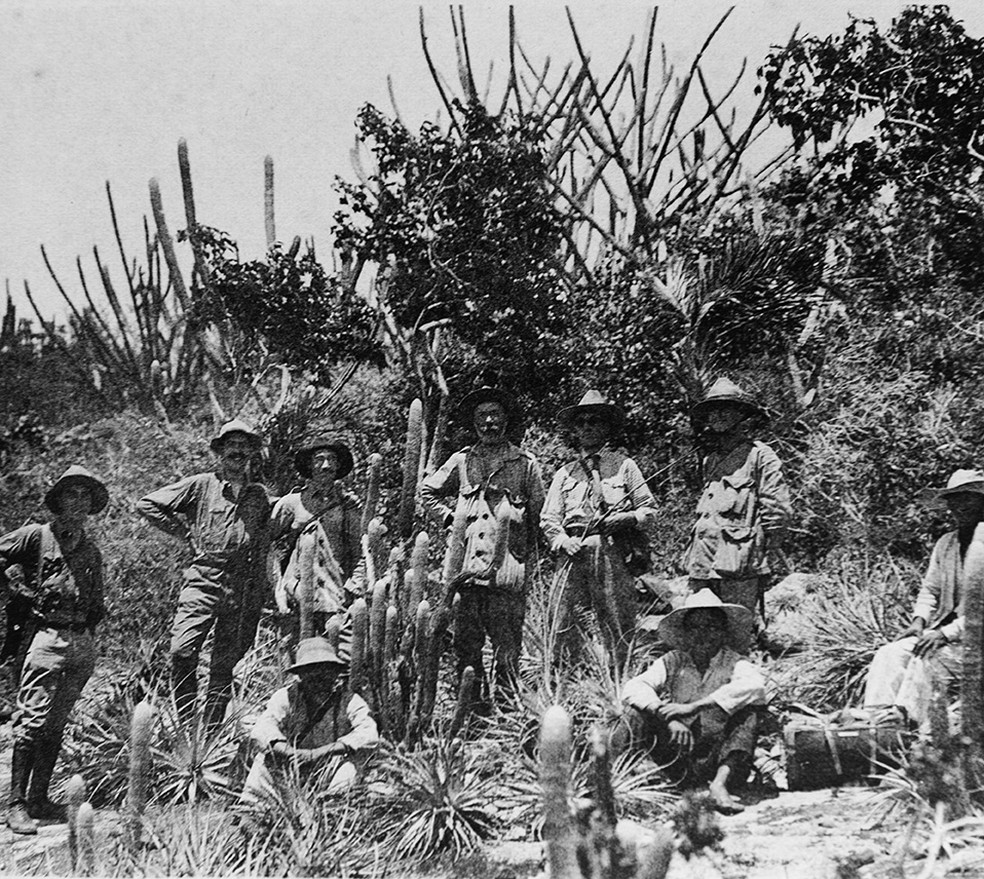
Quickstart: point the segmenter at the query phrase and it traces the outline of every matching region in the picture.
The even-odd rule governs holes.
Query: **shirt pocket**
[[[754,479],[744,474],[722,477],[719,491],[715,500],[718,513],[726,518],[738,520],[748,520],[752,513],[756,492]]]
[[[199,524],[198,546],[201,552],[213,553],[235,550],[243,541],[245,532],[244,523],[236,516],[235,509],[231,504],[215,503],[202,513]]]
[[[713,569],[723,577],[732,576],[750,571],[760,555],[756,529],[743,526],[721,527],[721,529],[713,560]]]
[[[604,499],[605,504],[609,507],[614,507],[618,506],[620,512],[632,509],[630,504],[625,503],[628,492],[627,486],[624,479],[609,478],[601,481],[602,494]]]

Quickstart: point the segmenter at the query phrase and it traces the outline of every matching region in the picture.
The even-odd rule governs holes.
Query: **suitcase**
[[[902,724],[896,721],[876,723],[871,719],[860,718],[839,722],[827,717],[808,717],[788,722],[782,731],[786,758],[787,785],[789,790],[806,790],[832,786],[878,774],[883,774],[888,768],[897,767],[908,743],[910,735]]]

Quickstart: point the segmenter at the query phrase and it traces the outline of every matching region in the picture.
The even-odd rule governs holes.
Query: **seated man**
[[[738,652],[747,649],[753,622],[753,613],[741,605],[725,604],[708,588],[689,596],[684,607],[669,613],[659,625],[659,635],[672,649],[642,674],[629,681],[622,690],[626,712],[612,736],[611,749],[614,756],[632,746],[648,750],[655,761],[664,766],[671,779],[678,783],[707,783],[716,808],[726,815],[744,810],[728,790],[746,782],[755,750],[759,707],[765,704],[764,681],[761,671]]]
[[[327,640],[321,637],[303,639],[298,645],[296,663],[287,670],[299,679],[276,691],[251,731],[251,738],[261,751],[253,761],[241,798],[242,802],[252,802],[275,795],[273,772],[282,771],[295,762],[302,778],[320,769],[327,770],[331,775],[325,779],[324,793],[330,794],[345,793],[355,782],[358,775],[357,763],[379,742],[377,728],[367,704],[359,695],[353,694],[344,705],[345,690],[340,681],[340,673],[345,666]],[[332,761],[334,757],[339,757],[337,768]]]
[[[964,558],[977,526],[984,518],[984,472],[973,470],[955,470],[945,488],[933,491],[931,497],[944,501],[958,528],[945,534],[936,543],[914,607],[912,621],[896,640],[879,648],[869,668],[864,699],[864,707],[898,709],[914,725],[926,727],[934,678],[942,686],[955,691],[959,688],[962,658]]]

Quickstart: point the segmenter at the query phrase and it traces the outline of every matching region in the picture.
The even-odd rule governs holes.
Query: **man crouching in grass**
[[[274,774],[283,772],[295,763],[302,780],[317,772],[325,772],[323,793],[340,794],[349,790],[356,781],[366,753],[378,745],[378,731],[367,704],[359,695],[353,694],[345,701],[345,689],[340,676],[346,666],[327,640],[319,636],[302,640],[298,646],[296,663],[287,670],[299,679],[275,692],[251,731],[251,738],[260,751],[253,762],[241,796],[241,802],[253,803],[276,795]]]
[[[655,661],[648,670],[625,684],[622,697],[627,709],[612,734],[611,749],[614,756],[632,747],[644,749],[664,768],[670,780],[681,785],[710,782],[708,789],[717,811],[732,815],[744,810],[730,792],[747,780],[755,750],[759,707],[765,704],[764,681],[761,671],[739,652],[745,650],[751,635],[753,613],[739,604],[725,604],[708,588],[689,596],[684,607],[670,613],[659,625],[659,636],[674,649]]]

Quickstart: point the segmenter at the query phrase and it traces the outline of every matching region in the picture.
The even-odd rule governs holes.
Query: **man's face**
[[[959,492],[946,497],[947,507],[959,527],[964,527],[976,524],[984,518],[984,495],[974,492]]]
[[[497,402],[486,402],[478,404],[475,408],[473,419],[474,427],[480,443],[495,444],[499,442],[504,438],[507,424],[507,419],[503,406]]]
[[[320,488],[329,487],[337,478],[339,467],[338,456],[332,449],[316,449],[311,458],[311,481],[314,486]]]
[[[220,461],[224,472],[229,475],[241,475],[245,473],[252,453],[253,443],[244,434],[233,433],[224,438],[219,453]]]
[[[339,667],[332,663],[322,663],[301,668],[298,673],[302,688],[307,695],[315,700],[325,701],[332,693],[339,674]]]
[[[592,451],[601,448],[609,438],[610,430],[609,422],[602,414],[595,412],[583,412],[576,415],[573,422],[578,442],[581,448]]]
[[[58,515],[62,520],[70,522],[79,522],[87,516],[91,509],[91,495],[89,489],[82,485],[74,485],[70,484],[59,493],[58,504],[59,510]]]
[[[742,407],[727,403],[713,405],[707,409],[704,418],[704,424],[711,433],[722,434],[732,431],[744,420],[746,414]]]
[[[691,654],[712,657],[723,647],[726,635],[726,620],[721,613],[714,610],[699,609],[690,611],[687,615],[684,625],[684,629],[687,648]]]

